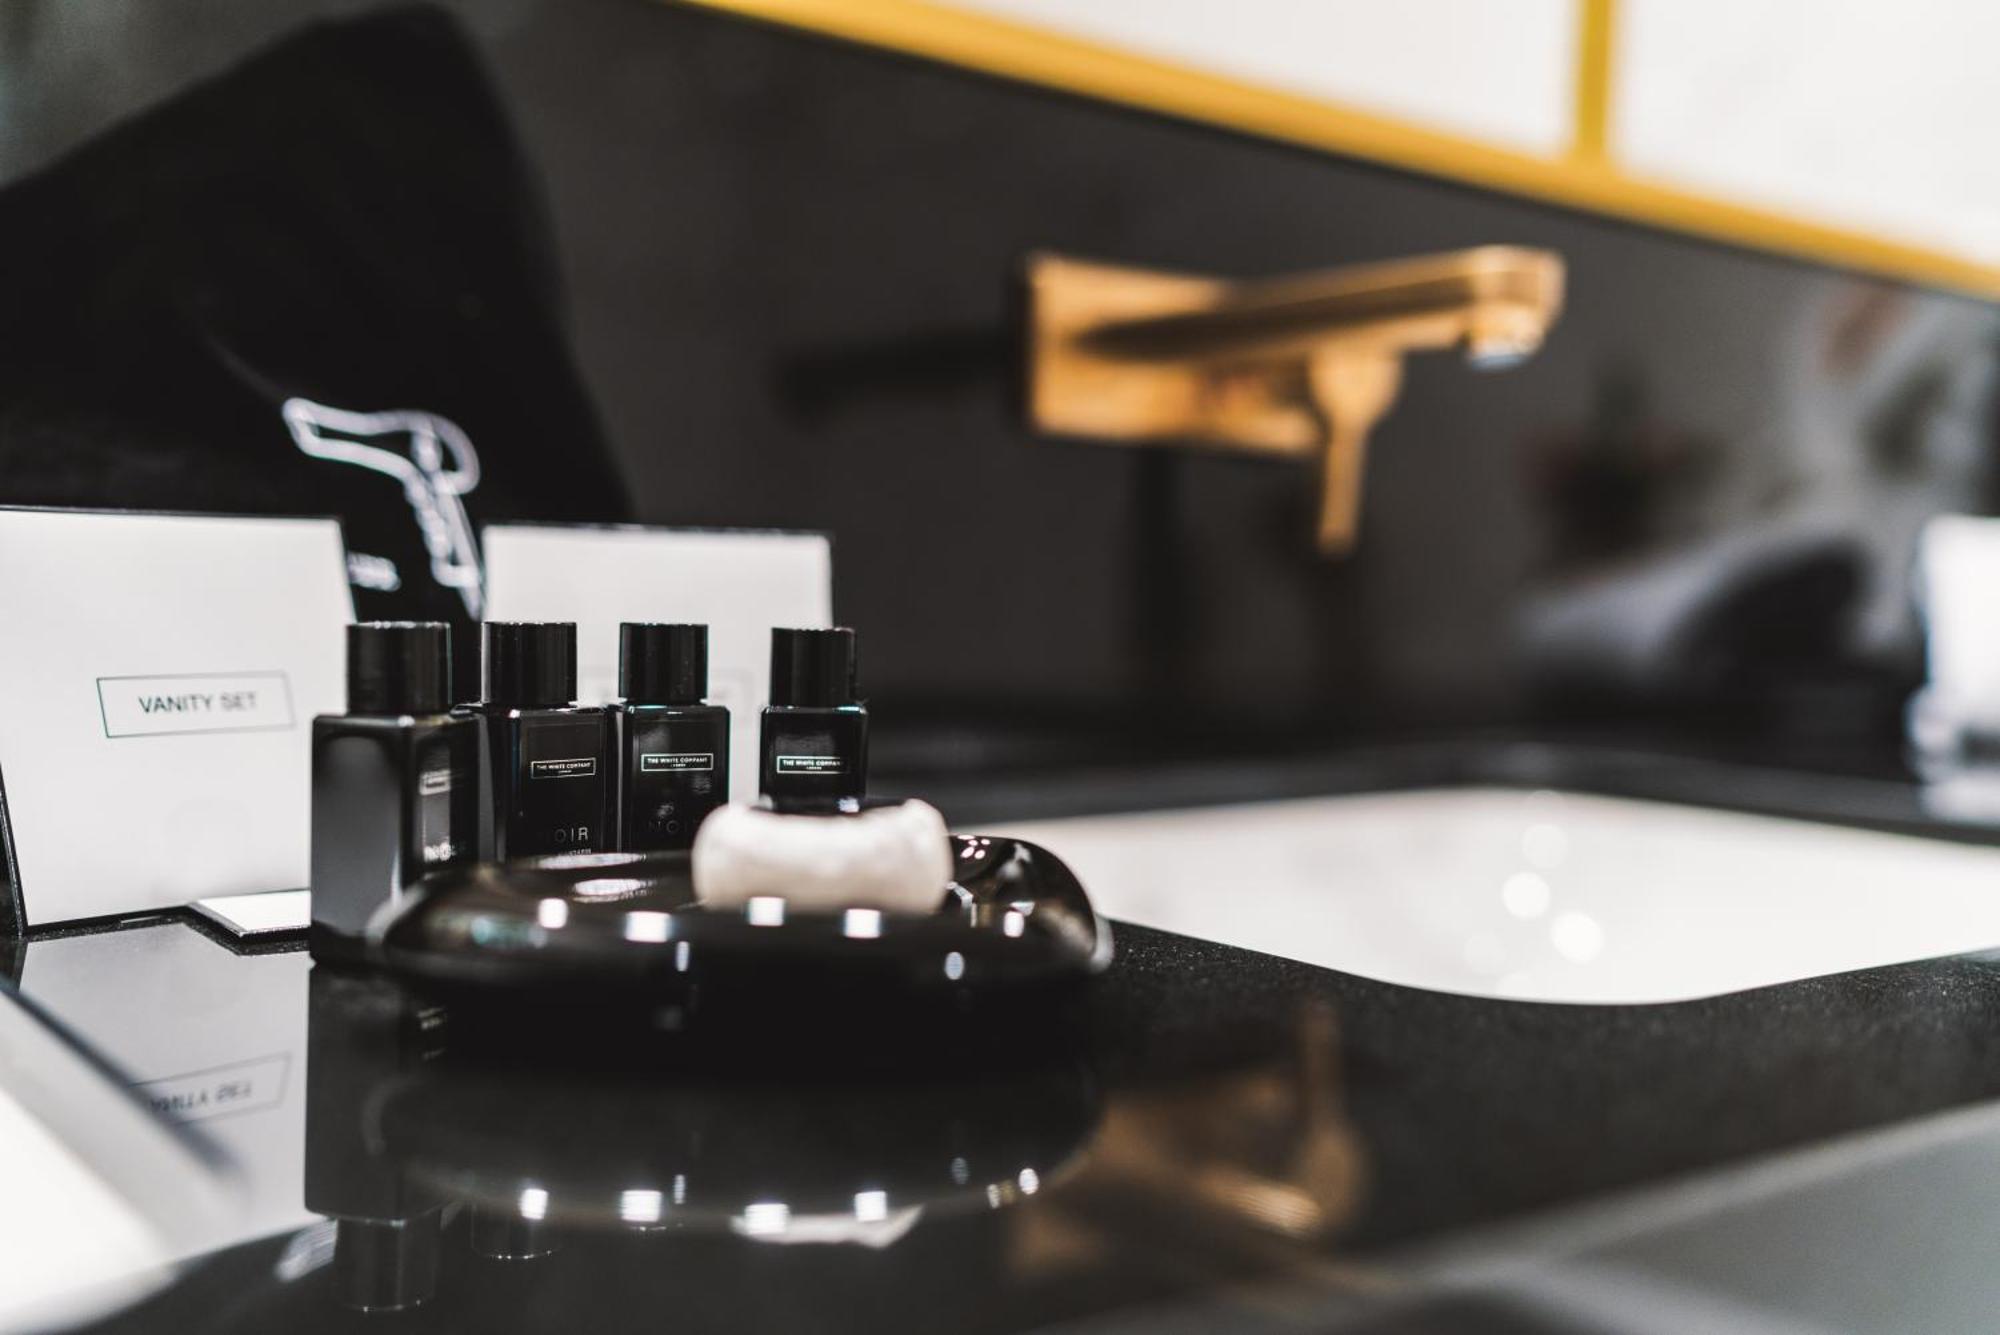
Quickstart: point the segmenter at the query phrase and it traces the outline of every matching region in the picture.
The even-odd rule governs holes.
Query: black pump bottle
[[[859,811],[866,788],[868,714],[857,695],[856,642],[851,628],[772,630],[770,703],[761,716],[761,791],[777,810],[796,812]]]
[[[347,713],[316,717],[312,733],[311,950],[322,958],[359,955],[370,919],[424,872],[470,859],[476,854],[479,822],[479,733],[475,722],[449,715],[450,663],[449,626],[435,621],[350,624],[347,631]]]
[[[625,622],[620,629],[620,701],[611,707],[618,791],[617,848],[633,851],[688,849],[700,822],[729,796],[730,719],[726,708],[704,702],[708,684],[708,629],[706,625]]]
[[[576,705],[577,650],[574,622],[488,622],[483,624],[482,701],[466,709],[482,721],[488,796],[481,819],[481,855],[490,859],[609,850],[607,761],[608,719],[603,707]]]

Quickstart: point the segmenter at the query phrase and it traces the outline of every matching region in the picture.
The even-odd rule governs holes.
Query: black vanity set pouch
[[[630,519],[630,506],[570,346],[547,209],[533,169],[461,21],[439,6],[413,5],[306,25],[211,78],[123,121],[0,191],[0,281],[9,317],[0,323],[0,469],[9,506],[240,516],[332,515],[341,523],[359,616],[442,619],[470,633],[482,613],[476,558],[440,552],[440,502],[466,536],[492,521],[609,523]],[[29,917],[4,794],[0,796],[0,938],[22,935],[51,915],[44,906]],[[357,437],[323,424],[352,419],[413,423]],[[437,462],[429,428],[448,429],[462,456]],[[292,409],[304,402],[316,413],[322,439],[303,439]],[[456,695],[470,695],[478,663],[468,655]]]
[[[452,562],[433,548],[439,514],[424,512],[406,484],[438,444],[389,420],[448,423],[474,455],[440,470],[470,533],[494,521],[615,522],[631,518],[629,502],[572,352],[543,190],[466,31],[441,7],[409,6],[307,25],[215,77],[136,115],[0,192],[0,284],[9,318],[0,323],[0,467],[8,503],[260,515],[335,515],[371,577],[353,587],[359,617],[446,619],[466,637],[479,621],[478,586],[438,577]],[[325,421],[376,420],[365,439],[328,428],[336,449],[308,450],[285,411],[299,401]],[[467,655],[457,694],[470,696],[477,664]]]

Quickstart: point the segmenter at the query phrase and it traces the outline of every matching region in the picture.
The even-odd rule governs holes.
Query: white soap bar
[[[938,908],[953,871],[947,829],[941,814],[928,804],[914,800],[853,815],[829,816],[784,815],[744,804],[730,804],[712,813],[701,825],[692,850],[692,872],[697,898],[710,907],[737,908],[756,897],[779,897],[798,912],[863,907],[903,913],[928,913]]]

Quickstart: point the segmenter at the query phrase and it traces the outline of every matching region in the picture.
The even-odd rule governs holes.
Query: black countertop
[[[1115,965],[1084,994],[1016,1013],[950,1017],[908,1035],[767,1043],[720,1060],[682,1048],[530,1040],[430,1008],[377,980],[264,960],[264,1004],[308,1011],[303,1204],[340,1224],[252,1239],[199,1260],[171,1287],[92,1328],[105,1330],[572,1329],[1016,1331],[1030,1329],[1568,1329],[1458,1295],[1417,1303],[1421,1254],[1608,1194],[2000,1095],[2000,955],[1958,956],[1665,1005],[1585,1006],[1496,1001],[1419,991],[1121,924]],[[1791,798],[1813,794],[1847,820],[1909,829],[1931,819],[1910,787],[1867,777],[1821,783],[1737,770],[1739,782],[1628,760],[1664,796],[1673,775],[1712,802],[1805,814]],[[1583,764],[1516,750],[1506,772],[1583,786]],[[250,967],[219,948],[188,956],[199,971]],[[29,943],[23,985],[34,995],[39,953],[60,945]],[[557,1034],[589,1031],[582,1015],[550,1017]],[[1618,757],[1597,756],[1598,775],[1616,775]],[[1982,838],[1976,821],[1938,831]]]

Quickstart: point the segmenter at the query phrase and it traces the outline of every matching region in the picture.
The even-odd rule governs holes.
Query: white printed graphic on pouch
[[[440,585],[457,590],[474,620],[483,615],[483,590],[479,550],[461,498],[476,488],[481,477],[477,454],[465,433],[448,419],[422,411],[350,412],[295,397],[282,404],[282,414],[298,448],[312,457],[362,466],[401,482],[430,556],[432,576]],[[404,448],[394,448],[385,442],[401,441]]]

